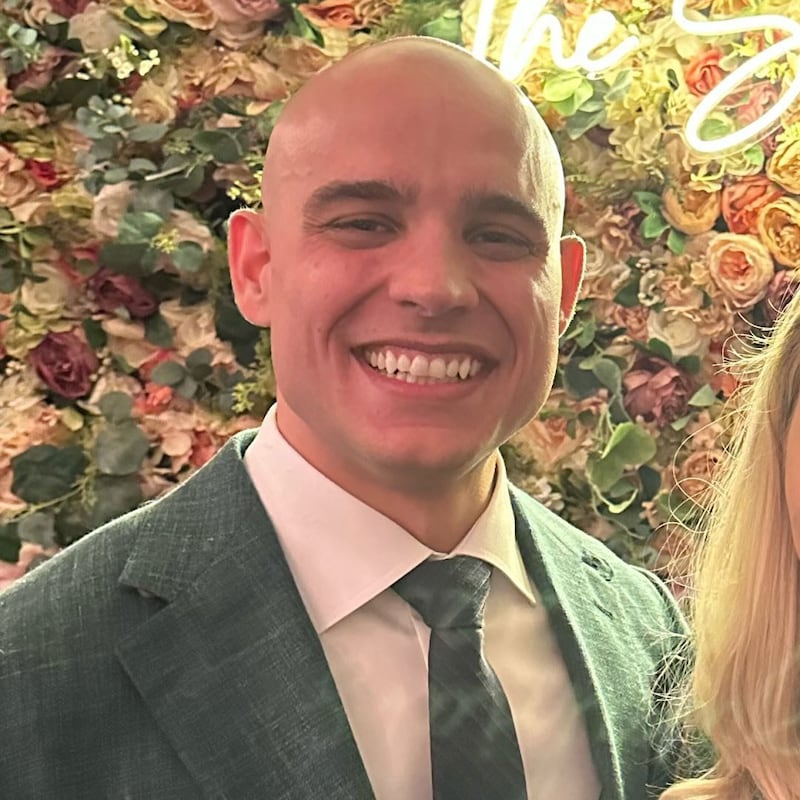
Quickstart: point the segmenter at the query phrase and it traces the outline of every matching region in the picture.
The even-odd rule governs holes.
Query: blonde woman
[[[693,614],[696,642],[696,662],[690,689],[694,723],[701,734],[709,737],[715,750],[714,765],[702,778],[678,783],[662,795],[662,800],[792,800],[800,799],[800,614],[800,402],[800,294],[796,295],[780,317],[768,344],[746,362],[749,379],[738,404],[731,453],[715,490],[704,543],[699,552],[695,576],[696,598]]]

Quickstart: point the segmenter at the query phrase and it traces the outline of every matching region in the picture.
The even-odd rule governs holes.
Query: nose
[[[468,310],[478,305],[479,295],[475,281],[475,270],[470,253],[466,245],[446,235],[427,237],[410,249],[405,259],[393,272],[390,283],[389,292],[391,299],[402,306],[413,309],[423,317],[436,317],[458,310]]]

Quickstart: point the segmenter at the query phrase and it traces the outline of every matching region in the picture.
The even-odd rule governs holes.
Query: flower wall
[[[315,4],[266,0],[5,0],[0,18],[0,472],[0,586],[100,524],[175,486],[208,460],[232,432],[258,424],[274,393],[268,334],[249,325],[235,310],[226,269],[225,223],[232,210],[258,201],[262,154],[282,105],[305,80],[355,48],[391,36],[419,33],[471,45],[478,13],[476,0],[324,0]],[[633,32],[641,46],[599,75],[555,68],[545,44],[519,80],[560,141],[568,183],[567,226],[588,242],[588,268],[576,319],[564,338],[556,385],[542,413],[505,448],[513,478],[556,512],[605,540],[628,560],[661,570],[676,538],[664,534],[696,521],[700,495],[725,447],[719,415],[737,380],[720,368],[725,349],[753,327],[767,328],[800,281],[793,269],[800,257],[800,111],[792,108],[761,139],[724,157],[698,155],[687,146],[683,132],[694,106],[735,68],[781,38],[781,31],[759,30],[710,38],[686,33],[675,23],[665,0],[611,0],[605,4],[557,1],[549,8],[564,24],[566,52],[572,52],[585,17],[602,6],[618,20],[611,44]],[[791,86],[797,63],[790,52],[742,83],[704,123],[701,133],[713,139],[758,119]],[[792,0],[701,0],[691,4],[698,21],[765,13],[792,15]],[[498,61],[512,5],[500,0],[488,55]]]

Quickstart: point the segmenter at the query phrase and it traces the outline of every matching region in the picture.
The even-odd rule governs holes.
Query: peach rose
[[[259,21],[235,23],[219,22],[211,32],[214,38],[226,47],[235,50],[244,49],[264,36],[264,23]]]
[[[264,56],[277,67],[280,74],[288,79],[293,87],[303,83],[315,74],[331,64],[335,59],[333,54],[304,38],[295,36],[288,36],[280,37],[268,36],[265,42],[264,51]]]
[[[758,229],[760,238],[766,244],[776,261],[780,264],[790,267],[800,267],[800,202],[790,197],[783,197],[768,204],[761,209],[758,218]]]
[[[204,0],[146,0],[145,7],[168,20],[186,24],[198,30],[208,30],[214,27],[217,20],[215,13]]]
[[[636,305],[632,307],[626,307],[615,303],[611,311],[611,319],[613,323],[619,327],[624,329],[627,336],[631,339],[638,341],[645,341],[649,338],[648,327],[648,321],[649,311],[644,307],[640,305]]]
[[[135,117],[142,122],[153,123],[169,123],[174,120],[178,109],[177,95],[179,84],[179,77],[174,67],[170,67],[159,75],[157,79],[148,79],[143,81],[132,97],[131,110]]]
[[[782,190],[763,175],[753,175],[741,178],[737,181],[725,187],[722,192],[721,209],[723,217],[730,231],[739,234],[757,234],[757,219],[760,208],[783,195]]]
[[[282,8],[277,0],[207,0],[207,4],[216,15],[220,22],[237,24],[241,23],[262,22],[279,16],[282,12]]]
[[[722,450],[715,448],[708,450],[701,450],[690,454],[680,466],[677,473],[677,485],[684,494],[702,506],[705,497],[713,486],[712,482],[717,469],[724,459],[724,454]]]
[[[128,180],[115,184],[105,184],[94,199],[94,206],[92,212],[92,225],[96,233],[103,238],[112,239],[116,237],[120,218],[127,211],[132,195],[132,184]]]
[[[736,309],[749,309],[764,296],[774,273],[774,264],[767,248],[756,237],[745,234],[721,233],[710,243],[707,254],[709,274],[731,306]]]
[[[203,85],[204,92],[213,96],[241,96],[257,100],[271,101],[283,98],[286,94],[286,88],[280,74],[274,67],[264,61],[254,59],[247,54],[235,51],[227,51],[213,69],[204,76]]]
[[[365,27],[369,27],[382,20],[392,12],[402,0],[354,0],[354,11],[356,15],[362,22]]]
[[[685,79],[690,92],[699,97],[704,96],[722,80],[725,74],[719,64],[723,54],[721,50],[714,48],[710,48],[694,56],[685,68]]]
[[[124,32],[124,28],[113,13],[107,8],[96,2],[90,2],[81,13],[76,14],[69,19],[68,30],[68,37],[80,40],[82,47],[85,53],[97,52],[112,48],[118,41],[120,34]]]
[[[356,15],[352,3],[342,0],[321,0],[321,2],[312,4],[306,3],[298,5],[298,10],[313,24],[318,27],[333,27],[344,29],[359,27],[362,23]]]
[[[746,101],[736,109],[737,119],[744,124],[749,124],[759,119],[775,104],[778,99],[778,92],[772,84],[764,82],[755,85],[750,89]]]
[[[717,191],[708,191],[695,189],[687,185],[676,187],[667,187],[662,194],[662,212],[667,221],[675,228],[687,234],[694,235],[710,231],[720,213],[721,203],[721,193]]]
[[[38,190],[38,186],[33,176],[26,168],[25,160],[16,155],[13,151],[0,144],[0,206],[6,206],[12,208],[28,198]]]
[[[800,195],[800,139],[790,139],[780,143],[767,163],[766,176],[771,179],[791,193]]]

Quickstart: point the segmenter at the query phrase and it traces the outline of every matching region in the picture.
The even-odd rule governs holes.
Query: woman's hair
[[[767,345],[747,356],[742,365],[746,375],[735,411],[729,455],[715,481],[714,495],[695,557],[693,603],[690,614],[694,627],[695,665],[688,689],[689,724],[710,739],[716,753],[715,765],[701,778],[679,783],[663,794],[661,800],[800,800],[800,742],[798,722],[800,711],[800,561],[794,545],[784,486],[784,470],[790,424],[800,392],[800,292],[781,314]],[[800,497],[800,474],[794,477]]]

